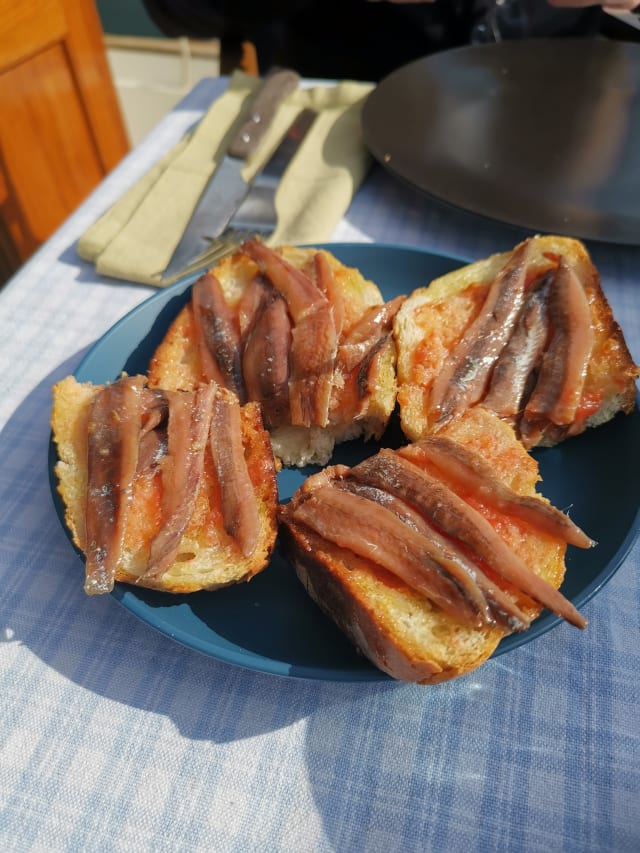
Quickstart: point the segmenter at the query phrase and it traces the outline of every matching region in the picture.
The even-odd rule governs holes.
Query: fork
[[[245,242],[257,236],[264,240],[269,238],[274,229],[273,227],[267,230],[251,229],[240,227],[233,225],[229,225],[221,235],[212,241],[210,250],[207,253],[207,258],[209,262],[218,260],[234,252]]]
[[[186,266],[173,276],[163,279],[163,285],[169,285],[193,273],[204,270],[224,257],[234,252],[246,241],[255,236],[260,236],[264,239],[268,238],[272,230],[261,232],[254,230],[243,229],[236,227],[228,226],[220,236],[211,240],[210,245],[206,250],[196,257]]]

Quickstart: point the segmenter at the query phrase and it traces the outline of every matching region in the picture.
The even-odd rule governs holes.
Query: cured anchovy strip
[[[284,299],[266,282],[262,287],[262,295],[251,326],[247,332],[243,345],[242,366],[247,391],[250,399],[260,402],[265,426],[273,428],[287,421],[289,414],[289,356],[291,345],[291,325]]]
[[[136,472],[136,476],[153,475],[160,460],[166,454],[167,448],[166,423],[168,416],[168,403],[164,392],[160,390],[144,388],[143,393],[143,402],[142,425],[139,441],[138,460]]]
[[[85,590],[89,595],[109,592],[113,589],[116,569],[122,550],[127,517],[131,506],[134,478],[138,462],[138,448],[141,429],[143,381],[141,377],[125,377],[101,389],[92,402],[88,428],[88,483],[85,519],[86,531],[86,567]]]
[[[241,339],[243,341],[250,330],[255,320],[258,311],[261,307],[265,291],[272,289],[268,281],[261,273],[257,273],[244,289],[236,307],[237,316]]]
[[[387,303],[370,306],[361,319],[352,327],[339,345],[336,360],[336,373],[339,377],[339,407],[333,406],[332,413],[338,422],[343,423],[347,420],[356,421],[365,410],[372,391],[376,386],[382,359],[377,356],[388,346],[391,336],[391,327],[395,316],[405,298],[401,295]]]
[[[337,337],[333,312],[327,297],[311,278],[258,240],[252,240],[243,245],[243,250],[258,263],[262,271],[277,291],[284,297],[293,325],[291,338],[289,392],[290,421],[292,425],[305,426],[327,426],[334,363],[337,349]],[[330,288],[327,271],[319,261],[323,284]]]
[[[498,357],[492,373],[488,392],[482,400],[483,404],[502,417],[507,417],[514,421],[521,412],[541,357],[547,342],[548,334],[547,309],[546,305],[550,283],[554,273],[548,272],[530,290],[515,328],[507,344]]]
[[[445,538],[429,525],[423,516],[413,509],[396,495],[392,495],[383,489],[348,479],[334,481],[335,486],[354,493],[380,504],[394,513],[399,519],[422,535],[428,543],[428,548],[433,559],[459,580],[461,588],[487,624],[498,624],[509,632],[526,630],[530,624],[530,620],[507,594],[493,583],[476,564],[472,562],[454,540]]]
[[[594,336],[590,309],[586,293],[576,274],[565,259],[561,258],[549,296],[549,313],[552,330],[551,340],[543,356],[536,385],[525,407],[525,417],[529,422],[544,418],[559,426],[572,424],[581,400],[590,356],[593,348]]]
[[[398,296],[386,303],[372,306],[365,312],[363,316],[349,331],[339,348],[340,362],[345,371],[351,371],[366,359],[382,338],[386,338],[394,318],[406,298],[405,296]]]
[[[242,251],[255,261],[274,287],[282,294],[285,299],[294,324],[298,323],[302,317],[322,304],[328,305],[327,298],[310,278],[303,271],[299,270],[289,263],[280,255],[256,238],[243,244]]]
[[[292,425],[308,426],[315,425],[324,427],[328,424],[329,405],[333,379],[333,374],[338,343],[333,317],[333,313],[329,305],[320,304],[311,312],[304,315],[292,330],[291,359],[291,374],[289,384],[290,416]]]
[[[260,522],[256,497],[249,474],[244,453],[240,407],[236,397],[229,395],[216,394],[214,398],[210,431],[209,444],[222,496],[222,511],[224,527],[227,533],[236,540],[244,556],[248,557],[256,548],[260,534]]]
[[[497,358],[508,341],[524,301],[527,265],[531,249],[531,241],[525,241],[513,254],[491,285],[479,314],[466,331],[454,351],[450,360],[435,380],[431,392],[430,407],[439,422],[443,422],[481,400],[486,390],[488,380]]]
[[[193,392],[166,392],[169,405],[168,438],[167,452],[161,461],[162,491],[162,527],[151,543],[148,566],[144,576],[147,579],[161,577],[174,561],[184,532],[192,517],[204,463],[204,455],[210,428],[213,398],[218,387],[213,382]]]
[[[434,435],[426,438],[415,444],[402,449],[403,456],[418,464],[428,461],[438,469],[439,476],[456,492],[462,490],[473,495],[483,503],[509,516],[520,519],[540,532],[560,541],[582,548],[589,548],[596,545],[569,517],[552,505],[533,495],[521,495],[511,489],[495,475],[493,468],[478,455],[445,436]]]
[[[358,479],[399,495],[427,517],[439,530],[465,544],[490,568],[521,591],[576,626],[585,628],[586,620],[561,593],[528,568],[500,537],[486,519],[445,485],[403,456],[402,449],[396,452],[384,450],[354,467],[351,473]]]
[[[204,375],[207,382],[213,380],[237,394],[241,402],[246,402],[246,394],[243,381],[241,366],[240,334],[234,313],[226,301],[220,282],[212,273],[207,272],[194,283],[192,290],[192,302],[195,324],[196,341]]]
[[[386,508],[363,497],[323,484],[294,510],[294,519],[316,531],[320,536],[373,562],[395,574],[411,587],[426,596],[450,616],[478,626],[483,622],[475,605],[464,594],[457,583],[432,557],[425,539]]]
[[[321,291],[327,298],[330,304],[333,315],[334,326],[338,339],[342,335],[345,317],[345,311],[344,298],[341,290],[337,285],[332,268],[326,256],[323,252],[317,252],[314,257],[314,262],[317,285]]]

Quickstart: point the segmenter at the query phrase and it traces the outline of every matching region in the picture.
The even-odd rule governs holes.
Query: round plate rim
[[[150,606],[137,597],[133,587],[117,583],[111,597],[123,608],[150,627],[179,644],[213,659],[252,671],[290,678],[344,682],[369,682],[390,680],[389,676],[364,659],[362,669],[341,669],[295,664],[295,673],[290,672],[291,663],[262,656],[238,646],[238,651],[228,648],[212,651],[211,645],[175,626],[154,612],[152,617],[144,610]],[[193,274],[158,291],[126,313],[92,344],[75,369],[73,374],[78,381],[88,381],[87,373],[94,369],[93,362],[110,338],[142,313],[149,312],[151,306],[168,302],[175,295],[182,296],[199,275]],[[640,504],[636,509],[634,519],[614,555],[592,580],[570,600],[578,607],[582,607],[598,593],[619,569],[640,533]],[[388,243],[336,242],[315,245],[339,255],[341,251],[353,251],[398,252],[431,257],[463,265],[468,260],[419,248]],[[524,633],[511,635],[502,640],[491,657],[495,658],[532,642],[564,621],[554,614],[545,611]],[[49,477],[50,489],[59,519],[69,539],[70,533],[64,521],[64,511],[57,489],[53,467],[58,457],[52,436],[49,447]],[[71,543],[80,559],[85,559],[78,548]],[[640,392],[637,401],[640,407]]]

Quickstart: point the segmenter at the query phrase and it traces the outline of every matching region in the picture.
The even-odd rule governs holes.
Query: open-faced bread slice
[[[393,328],[398,349],[398,397],[403,431],[411,441],[427,434],[469,407],[482,404],[514,425],[526,447],[552,444],[612,418],[618,412],[630,412],[635,405],[637,370],[601,287],[599,275],[582,243],[565,237],[545,236],[528,239],[510,252],[495,255],[452,272],[413,292],[396,315]]]
[[[249,400],[259,402],[275,455],[286,465],[327,464],[335,444],[356,437],[381,437],[396,401],[395,348],[392,332],[393,319],[402,299],[385,304],[378,287],[354,269],[346,267],[327,251],[283,246],[274,251],[255,239],[224,259],[194,284],[190,302],[181,310],[154,355],[149,370],[149,385],[169,389],[190,389],[211,378],[234,391],[243,402]]]
[[[86,556],[85,590],[90,594],[109,592],[116,581],[177,593],[217,588],[249,579],[266,567],[275,544],[277,495],[275,463],[256,403],[241,407],[233,394],[211,382],[190,393],[149,389],[143,376],[125,377],[105,386],[80,383],[70,376],[53,386],[52,428],[59,458],[55,468],[68,526],[76,545]]]
[[[280,512],[282,548],[311,597],[377,667],[397,679],[427,683],[447,680],[474,670],[490,656],[504,635],[526,629],[545,606],[581,628],[587,623],[558,590],[564,576],[566,543],[588,548],[594,544],[569,518],[536,493],[538,465],[517,439],[511,426],[479,406],[450,421],[438,434],[394,451],[383,450],[353,467],[334,466],[310,477]]]

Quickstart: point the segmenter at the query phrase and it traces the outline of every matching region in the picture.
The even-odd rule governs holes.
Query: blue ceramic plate
[[[213,592],[176,596],[118,584],[112,595],[130,612],[181,644],[212,657],[253,670],[285,676],[342,681],[374,681],[388,678],[361,657],[307,596],[290,566],[276,552],[267,570],[248,583]],[[600,543],[588,552],[570,548],[563,592],[579,607],[592,597],[616,571],[632,545],[640,520],[640,412],[636,412],[539,454],[545,494],[558,507],[571,509],[572,518]],[[189,297],[193,276],[155,294],[123,318],[94,345],[75,372],[78,381],[100,383],[117,378],[121,372],[145,373],[152,355],[174,317]],[[332,244],[328,247],[343,263],[356,267],[379,285],[386,299],[404,294],[461,265],[460,260],[400,247],[366,244]],[[561,620],[545,612],[526,633],[505,638],[494,654],[500,655],[543,634]],[[377,450],[377,444],[354,441],[339,447],[333,460],[352,464]],[[283,471],[279,475],[280,500],[287,500],[314,468]],[[403,441],[395,421],[384,438],[385,446],[396,446]],[[61,520],[64,516],[54,488],[53,493]],[[53,446],[49,475],[56,455]]]

